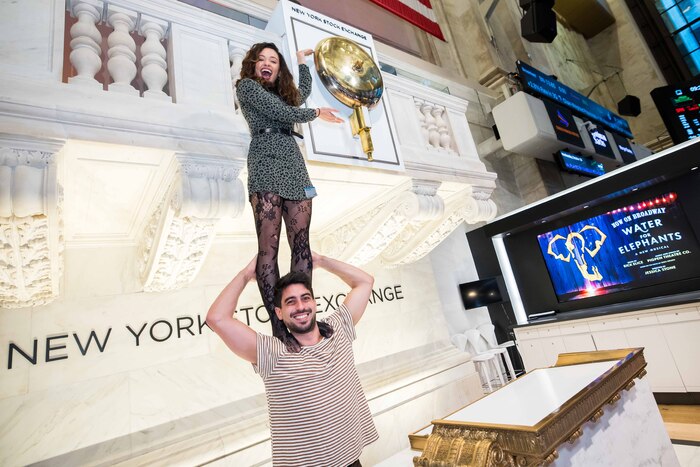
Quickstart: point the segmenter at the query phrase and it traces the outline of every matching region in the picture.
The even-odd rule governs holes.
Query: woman
[[[318,118],[331,123],[342,123],[331,108],[299,108],[311,92],[311,76],[308,68],[303,62],[314,52],[310,49],[297,52],[300,78],[299,89],[295,86],[293,77],[277,47],[271,43],[260,43],[252,46],[244,58],[240,78],[236,83],[238,101],[252,135],[248,156],[248,190],[255,221],[258,244],[256,276],[263,302],[269,314],[274,336],[280,338],[291,351],[299,351],[300,346],[276,315],[274,309],[274,285],[280,276],[277,259],[282,220],[284,220],[291,252],[291,271],[301,271],[311,276],[313,267],[309,239],[312,199],[317,194],[311,183],[303,158],[294,137],[299,135],[293,131],[293,124],[308,122]],[[330,335],[331,329],[324,325],[321,333]]]

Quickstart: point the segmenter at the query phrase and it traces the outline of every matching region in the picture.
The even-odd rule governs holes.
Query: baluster
[[[435,148],[439,148],[439,134],[437,130],[437,126],[435,122],[435,118],[433,117],[432,112],[434,105],[430,103],[425,102],[421,107],[421,111],[425,116],[426,122],[426,126],[428,133],[428,141],[429,145]]]
[[[107,41],[109,49],[107,54],[108,56],[107,69],[114,82],[108,85],[109,91],[138,95],[139,91],[130,85],[136,74],[136,45],[130,33],[134,28],[135,24],[135,15],[119,10],[111,9],[108,18],[108,24],[113,28],[113,32],[109,34]]]
[[[421,108],[425,101],[418,99],[414,98],[414,102],[420,125],[421,133],[423,137],[423,141],[428,142],[429,140],[429,133],[427,128],[425,115],[422,113]]]
[[[451,149],[451,139],[448,128],[447,124],[443,118],[445,108],[440,106],[435,106],[432,112],[436,122],[437,129],[439,136],[439,146],[443,149],[450,151]]]
[[[102,3],[78,1],[73,4],[72,13],[78,20],[70,29],[71,40],[70,42],[71,52],[69,57],[71,65],[76,69],[77,75],[69,78],[68,83],[102,90],[102,85],[94,77],[103,64],[100,57],[102,37],[95,24],[100,20]]]
[[[233,43],[229,42],[229,57],[232,64],[230,70],[231,76],[234,95],[234,100],[237,106],[235,82],[240,78],[240,73],[244,56],[245,56],[246,50]]]
[[[161,42],[164,37],[167,24],[158,20],[142,16],[141,21],[140,34],[146,38],[141,47],[141,76],[148,89],[143,94],[143,98],[157,99],[167,101],[171,101],[171,97],[166,94],[163,89],[168,80],[167,67],[167,54],[166,50]]]

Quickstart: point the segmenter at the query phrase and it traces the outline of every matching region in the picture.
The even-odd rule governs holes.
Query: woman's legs
[[[312,210],[312,199],[306,199],[304,200],[283,200],[282,214],[285,224],[289,244],[291,252],[291,258],[290,271],[303,272],[312,278],[313,265],[310,244],[310,226]],[[330,337],[334,331],[331,326],[323,322],[318,321],[319,330],[324,337]]]
[[[277,259],[279,247],[279,239],[281,228],[283,199],[277,194],[266,192],[257,192],[249,195],[254,217],[258,243],[258,251],[256,269],[256,277],[260,293],[265,307],[270,317],[273,335],[285,342],[288,332],[284,324],[276,317],[274,302],[274,286],[280,276]]]
[[[306,199],[304,200],[284,200],[282,207],[282,215],[284,220],[291,253],[291,258],[290,271],[297,272],[304,272],[311,278],[313,267],[309,239],[310,225],[312,210],[312,199]]]

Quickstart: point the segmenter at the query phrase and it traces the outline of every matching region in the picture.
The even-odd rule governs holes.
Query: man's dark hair
[[[311,283],[311,278],[305,272],[290,272],[277,281],[274,287],[274,294],[273,301],[276,307],[281,307],[282,293],[289,286],[295,284],[300,284],[310,291],[310,292],[313,297],[313,291]]]
[[[275,306],[281,308],[282,296],[284,289],[293,284],[302,284],[314,297],[310,276],[303,272],[290,272],[278,280],[274,287],[274,296],[273,300]],[[299,351],[301,347],[296,338],[287,331],[286,341],[283,339],[288,349],[295,352]],[[320,334],[327,339],[332,335],[334,331],[331,325],[322,321],[317,322]]]

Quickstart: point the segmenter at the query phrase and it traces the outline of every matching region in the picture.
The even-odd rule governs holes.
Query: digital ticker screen
[[[652,98],[672,139],[675,144],[700,137],[700,78],[691,82],[657,88],[651,91]]]
[[[570,172],[594,177],[602,175],[606,173],[602,163],[594,160],[592,157],[586,157],[579,154],[575,154],[564,150],[559,150],[555,155],[562,169]]]
[[[613,132],[623,135],[628,138],[633,138],[629,125],[626,120],[569,87],[557,81],[551,77],[520,61],[517,61],[517,68],[526,92],[541,96],[552,100],[570,109],[577,114],[590,120]]]

